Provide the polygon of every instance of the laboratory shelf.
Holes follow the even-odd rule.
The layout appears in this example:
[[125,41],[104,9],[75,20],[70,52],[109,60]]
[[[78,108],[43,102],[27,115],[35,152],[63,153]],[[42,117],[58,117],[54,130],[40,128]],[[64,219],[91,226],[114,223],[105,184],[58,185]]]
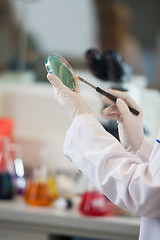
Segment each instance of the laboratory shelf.
[[0,201],[0,233],[1,239],[9,240],[32,239],[46,240],[50,239],[50,235],[69,236],[77,236],[85,238],[97,239],[118,240],[137,240],[138,238],[140,222],[140,218],[130,216],[114,217],[90,217],[82,216],[76,209],[62,210],[58,210],[53,207],[55,206],[45,207],[34,207],[26,205],[24,201],[19,201]]

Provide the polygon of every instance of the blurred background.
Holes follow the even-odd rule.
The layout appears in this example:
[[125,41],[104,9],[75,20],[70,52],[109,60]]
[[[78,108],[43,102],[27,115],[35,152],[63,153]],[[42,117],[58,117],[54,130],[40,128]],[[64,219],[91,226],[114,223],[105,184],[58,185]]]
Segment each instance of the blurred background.
[[[159,110],[160,104],[160,20],[159,16],[160,6],[160,1],[156,0],[149,1],[119,0],[80,0],[0,0],[0,154],[0,186],[6,186],[3,182],[8,181],[8,195],[0,187],[0,199],[11,199],[18,195],[23,197],[28,205],[37,206],[50,206],[55,200],[62,199],[55,206],[62,209],[66,208],[66,199],[71,201],[67,207],[75,205],[72,201],[75,196],[79,197],[75,204],[83,215],[83,205],[76,205],[81,202],[84,193],[96,191],[81,174],[63,154],[63,144],[66,132],[70,125],[70,121],[53,96],[52,88],[46,79],[45,60],[50,53],[57,53],[65,58],[73,68],[74,72],[95,85],[107,90],[112,86],[128,91],[144,109],[144,131],[149,140],[154,143],[160,124],[160,114]],[[126,65],[119,66],[124,70],[125,79],[102,79],[93,74],[97,65],[93,63],[92,70],[85,55],[88,50],[101,56],[107,51],[114,50],[121,56]],[[95,116],[106,129],[117,138],[117,124],[112,121],[105,121],[102,117],[102,111],[105,106],[101,103],[101,96],[93,90],[81,83],[81,93],[84,98],[91,108]],[[101,212],[104,216],[130,215],[121,209],[117,208],[107,200],[107,211]],[[47,201],[43,202],[40,195],[40,199],[30,199],[30,193],[38,191],[46,194],[46,184],[51,188]],[[100,195],[93,195],[102,200],[104,196]],[[100,214],[93,211],[85,214]],[[130,73],[125,73],[126,66]],[[112,74],[117,71],[113,67]]]
[[[158,77],[159,73],[159,19],[158,14],[160,6],[159,1],[153,0],[153,3],[142,1],[138,4],[131,0],[118,1],[120,6],[116,6],[109,12],[109,1],[83,0],[81,2],[70,0],[66,1],[62,0],[58,1],[54,0],[27,0],[12,0],[9,7],[7,1],[1,0],[1,47],[4,55],[5,49],[11,44],[7,38],[7,28],[11,30],[10,34],[13,36],[12,43],[16,44],[16,48],[14,51],[14,59],[6,59],[7,56],[3,57],[3,61],[1,65],[7,64],[12,69],[16,67],[14,60],[18,61],[18,68],[34,68],[36,71],[36,81],[46,81],[43,65],[44,60],[49,53],[56,52],[67,58],[74,68],[86,68],[84,56],[85,51],[89,48],[94,47],[103,50],[107,48],[110,40],[115,38],[115,32],[119,29],[120,34],[116,36],[116,41],[120,42],[123,34],[132,36],[132,44],[139,48],[133,53],[132,51],[133,56],[139,54],[142,68],[150,80],[150,85],[159,88]],[[7,52],[13,53],[13,48],[10,52],[11,45]],[[25,62],[26,56],[28,61]],[[132,47],[127,46],[128,49]],[[111,26],[114,28],[112,31]],[[22,60],[24,61],[22,65]]]
[[[108,14],[109,8],[108,6],[110,1],[99,0],[82,0],[81,2],[70,0],[66,1],[62,0],[58,1],[54,0],[29,0],[12,0],[11,4],[13,8],[13,18],[7,16],[7,11],[1,18],[1,24],[7,24],[11,21],[14,27],[13,31],[14,36],[18,38],[17,60],[22,60],[26,51],[30,49],[33,55],[28,57],[32,58],[33,63],[37,56],[38,58],[36,69],[37,73],[37,81],[45,81],[45,75],[43,72],[43,65],[44,59],[50,52],[56,52],[67,58],[68,60],[74,68],[85,68],[86,66],[84,56],[85,51],[89,48],[94,47],[104,50],[108,46],[107,39],[110,34],[110,39],[115,37],[111,34],[111,25],[116,30],[121,28],[121,35],[124,34],[132,35],[137,45],[141,59],[141,64],[150,81],[150,85],[159,88],[158,78],[159,46],[159,16],[158,16],[160,5],[159,1],[153,0],[153,3],[142,1],[138,4],[134,1],[130,0],[118,1],[120,4],[110,11],[110,17]],[[16,36],[16,28],[20,28],[20,34]],[[4,1],[7,6],[7,1],[1,0],[1,4],[2,6]],[[120,41],[121,36],[117,34],[118,41]],[[7,22],[4,20],[6,15]],[[16,22],[14,23],[14,17]],[[113,18],[115,22],[113,24]],[[3,6],[1,11],[3,11]],[[1,48],[3,44],[1,43]],[[22,68],[22,63],[20,64]]]

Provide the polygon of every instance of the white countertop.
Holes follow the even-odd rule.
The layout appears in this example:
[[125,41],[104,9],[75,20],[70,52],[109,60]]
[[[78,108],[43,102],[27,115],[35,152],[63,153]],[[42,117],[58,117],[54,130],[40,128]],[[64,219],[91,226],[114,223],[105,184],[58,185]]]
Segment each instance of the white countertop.
[[42,207],[34,207],[26,205],[23,201],[18,202],[14,201],[0,201],[0,229],[17,229],[28,231],[29,230],[36,231],[44,233],[48,235],[53,234],[71,236],[76,236],[97,238],[106,239],[106,238],[111,239],[127,240],[138,239],[138,235],[140,222],[140,219],[135,217],[86,217],[82,216],[79,212],[74,209],[67,210],[63,211],[57,210],[52,207],[54,206],[41,208]]

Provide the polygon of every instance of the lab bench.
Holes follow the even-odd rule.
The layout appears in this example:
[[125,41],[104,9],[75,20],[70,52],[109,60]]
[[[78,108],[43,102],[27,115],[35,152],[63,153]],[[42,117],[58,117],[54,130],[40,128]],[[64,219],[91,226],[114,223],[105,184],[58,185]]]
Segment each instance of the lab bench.
[[127,216],[117,217],[89,217],[83,216],[76,210],[78,209],[60,210],[56,209],[52,206],[48,207],[34,207],[27,205],[22,201],[15,201],[0,201],[0,240],[48,240],[55,236],[66,236],[88,238],[94,239],[121,240],[137,240],[138,238],[140,222],[140,218]]

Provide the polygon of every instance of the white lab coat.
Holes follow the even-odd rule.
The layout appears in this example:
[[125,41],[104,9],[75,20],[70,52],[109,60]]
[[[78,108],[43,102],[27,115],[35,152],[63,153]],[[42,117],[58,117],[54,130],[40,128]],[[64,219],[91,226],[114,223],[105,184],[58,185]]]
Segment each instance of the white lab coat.
[[[152,145],[147,140],[146,139],[136,155],[126,151],[120,143],[112,135],[105,131],[101,124],[96,120],[92,114],[86,114],[82,114],[75,118],[67,132],[64,144],[64,152],[67,157],[70,158],[80,171],[90,179],[97,187],[103,193],[114,203],[135,215],[141,216],[140,240],[160,240],[160,143],[156,142],[152,151]],[[159,133],[158,139],[160,139],[160,135]]]

